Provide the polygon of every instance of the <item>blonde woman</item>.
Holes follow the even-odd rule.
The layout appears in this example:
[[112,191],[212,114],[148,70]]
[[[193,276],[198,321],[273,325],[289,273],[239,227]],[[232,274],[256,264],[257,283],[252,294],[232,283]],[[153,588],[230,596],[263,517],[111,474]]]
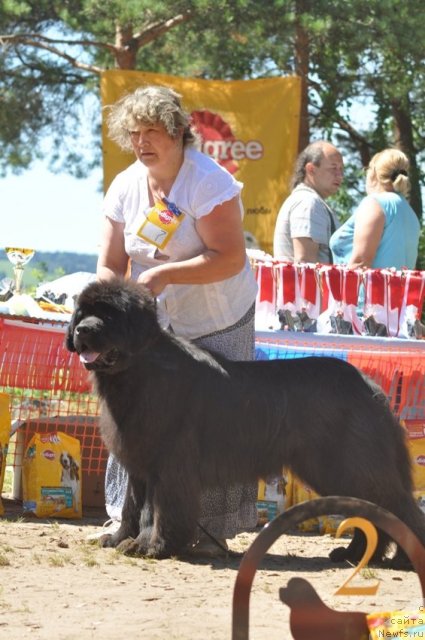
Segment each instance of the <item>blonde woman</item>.
[[389,148],[374,155],[367,170],[366,179],[366,195],[355,212],[331,237],[330,245],[335,263],[345,264],[352,268],[360,267],[379,268],[415,268],[417,259],[420,228],[418,218],[406,198],[410,189],[410,183],[408,175],[409,163],[407,156],[400,150]]

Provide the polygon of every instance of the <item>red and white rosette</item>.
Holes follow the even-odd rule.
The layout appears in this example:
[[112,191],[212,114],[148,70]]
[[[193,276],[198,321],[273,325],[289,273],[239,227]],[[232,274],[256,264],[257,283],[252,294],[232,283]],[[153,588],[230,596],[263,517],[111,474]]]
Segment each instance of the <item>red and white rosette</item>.
[[277,310],[287,310],[294,316],[297,310],[297,300],[299,296],[299,285],[295,265],[292,263],[279,263],[274,266],[276,277],[277,290],[276,297],[276,304]]
[[351,270],[339,265],[322,265],[319,270],[320,274],[320,278],[322,301],[322,310],[318,318],[317,329],[319,333],[330,333],[334,332],[334,328],[332,324],[331,318],[337,318],[345,323],[346,332],[351,328],[353,333],[361,335],[362,329],[362,324],[357,314],[357,308],[359,288],[362,280],[362,273],[358,270]]
[[392,337],[398,337],[399,333],[399,327],[401,307],[402,307],[404,283],[401,277],[401,272],[394,269],[390,269],[388,270],[383,270],[387,281],[387,299],[388,335]]
[[258,286],[255,311],[255,328],[258,330],[274,329],[279,328],[276,306],[276,288],[274,268],[273,262],[269,261],[262,262],[258,261],[255,266],[255,274]]
[[324,305],[320,314],[317,320],[317,333],[333,333],[331,321],[331,316],[343,315],[342,288],[342,284],[341,269],[334,265],[321,265],[320,270],[321,285],[324,301]]
[[425,298],[425,271],[412,271],[408,270],[401,272],[401,277],[404,284],[402,294],[402,298],[399,319],[399,337],[408,338],[415,338],[414,326],[416,322],[420,321]]
[[362,271],[359,269],[352,269],[344,268],[342,274],[343,278],[342,283],[342,292],[343,314],[344,319],[352,324],[354,334],[362,335],[362,322],[359,317],[358,312],[358,302],[360,287],[362,283],[363,277]]
[[366,269],[363,274],[365,290],[364,307],[364,318],[366,319],[372,316],[377,323],[384,325],[388,329],[389,325],[387,307],[388,309],[387,279],[385,270]]
[[304,263],[296,265],[296,267],[299,293],[296,302],[296,309],[300,312],[306,312],[310,319],[316,319],[319,317],[321,308],[321,295],[319,286],[317,265]]

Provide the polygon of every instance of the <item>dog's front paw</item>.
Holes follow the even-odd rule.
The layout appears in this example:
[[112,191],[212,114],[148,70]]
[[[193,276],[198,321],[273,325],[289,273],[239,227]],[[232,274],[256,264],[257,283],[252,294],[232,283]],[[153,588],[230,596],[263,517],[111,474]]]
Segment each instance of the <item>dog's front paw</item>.
[[103,548],[107,548],[116,547],[119,543],[120,542],[115,540],[115,535],[113,534],[105,534],[101,536],[100,536],[98,540],[99,545]]
[[329,557],[331,561],[337,563],[346,561],[351,559],[351,555],[349,549],[349,547],[338,547],[334,549],[329,553]]
[[148,546],[139,544],[134,538],[126,538],[119,543],[116,548],[121,553],[131,556],[140,556],[145,555],[146,550]]
[[105,530],[105,533],[98,538],[99,545],[104,548],[116,548],[124,540],[128,538],[134,539],[139,534],[139,530],[130,522],[126,521],[121,521],[119,528],[115,531],[109,531]]
[[132,538],[128,538],[119,543],[117,550],[126,555],[158,559],[170,558],[172,554],[164,542],[160,542],[152,543],[147,537],[142,534],[135,539]]
[[149,545],[151,536],[149,531],[145,531],[136,537],[128,537],[120,542],[117,546],[117,550],[126,555],[133,556],[144,556],[148,555]]

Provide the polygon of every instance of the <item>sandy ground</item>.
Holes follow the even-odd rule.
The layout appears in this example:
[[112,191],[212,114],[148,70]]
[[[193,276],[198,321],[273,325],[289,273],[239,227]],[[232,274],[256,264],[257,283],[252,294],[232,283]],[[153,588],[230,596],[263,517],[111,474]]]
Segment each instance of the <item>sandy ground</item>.
[[[20,504],[4,499],[6,514],[0,521],[0,637],[9,640],[24,638],[70,640],[98,638],[116,640],[123,638],[155,640],[223,640],[232,638],[232,598],[240,559],[183,561],[175,559],[157,561],[123,556],[112,549],[102,549],[86,540],[87,535],[98,530],[106,518],[102,510],[86,510],[82,520],[45,521],[33,518],[22,519]],[[355,578],[355,585],[371,585],[379,581],[379,590],[374,596],[334,596],[335,592],[353,571],[349,566],[332,565],[327,558],[328,551],[342,542],[328,535],[294,533],[280,537],[265,556],[255,576],[250,601],[250,640],[280,640],[292,637],[288,627],[289,608],[279,600],[279,588],[285,585],[290,577],[301,576],[309,580],[324,601],[334,609],[368,612],[417,608],[422,606],[422,596],[417,573],[368,568]],[[259,531],[241,534],[229,543],[233,551],[246,551]]]

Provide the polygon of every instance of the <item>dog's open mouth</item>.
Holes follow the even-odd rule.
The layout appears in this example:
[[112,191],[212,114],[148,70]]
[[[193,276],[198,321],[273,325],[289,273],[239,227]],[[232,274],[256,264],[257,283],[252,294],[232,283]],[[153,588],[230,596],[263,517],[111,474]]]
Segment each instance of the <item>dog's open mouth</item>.
[[100,356],[100,353],[98,352],[86,350],[82,351],[79,355],[80,360],[84,365],[92,363]]
[[87,349],[83,349],[79,354],[80,361],[84,364],[85,368],[89,370],[96,370],[109,369],[115,365],[119,357],[119,353],[118,349],[114,348],[107,352],[103,353]]

